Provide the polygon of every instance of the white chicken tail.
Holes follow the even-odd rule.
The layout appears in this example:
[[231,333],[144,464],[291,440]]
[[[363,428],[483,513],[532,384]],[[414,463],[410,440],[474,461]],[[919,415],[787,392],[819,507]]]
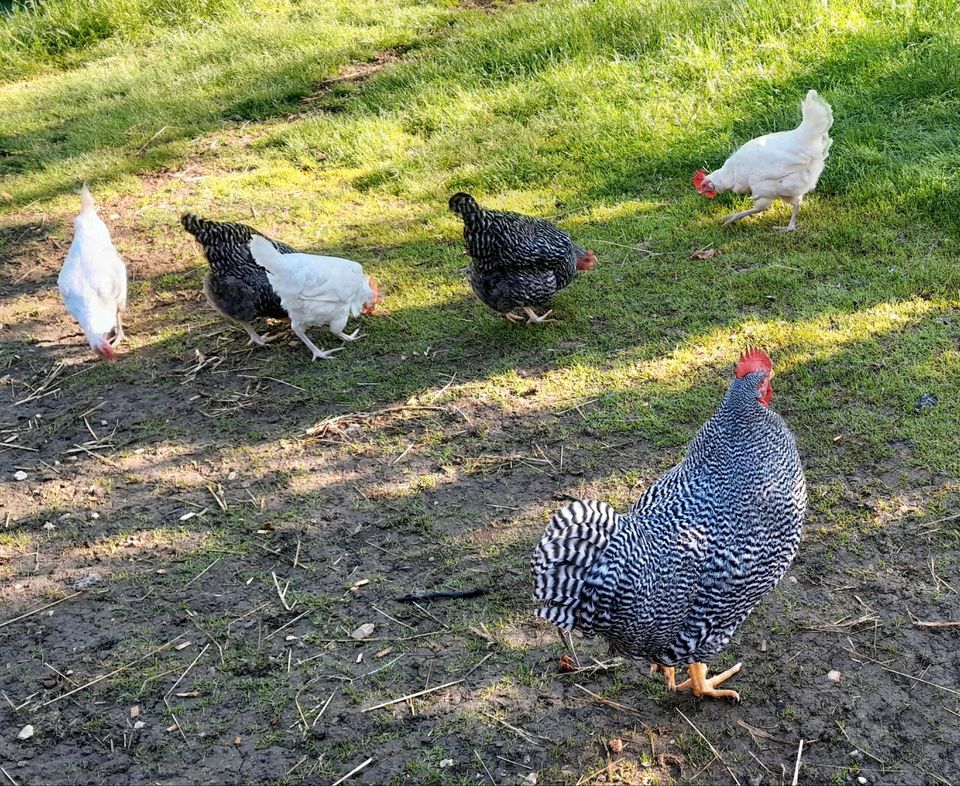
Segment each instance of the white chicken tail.
[[811,89],[807,94],[801,105],[802,111],[802,120],[799,130],[814,138],[825,136],[833,123],[832,108],[828,103],[819,97],[817,91]]
[[80,192],[81,200],[81,214],[96,214],[96,204],[87,184],[84,183]]
[[596,559],[602,554],[621,521],[621,517],[614,508],[604,503],[589,500],[575,502],[554,514],[531,560],[532,567],[535,574],[535,597],[546,604],[538,610],[537,614],[565,631],[572,629],[577,621],[577,611],[581,602],[581,592]]
[[284,260],[284,255],[280,253],[272,243],[261,235],[255,235],[250,241],[249,246],[253,257],[256,263],[271,273],[279,275],[287,271],[289,260]]

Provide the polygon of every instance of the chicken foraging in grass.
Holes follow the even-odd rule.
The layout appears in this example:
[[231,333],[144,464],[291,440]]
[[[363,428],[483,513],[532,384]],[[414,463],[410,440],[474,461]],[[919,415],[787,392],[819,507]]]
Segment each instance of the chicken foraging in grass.
[[[772,363],[761,349],[746,351],[736,366],[736,376],[719,408],[688,446],[686,457],[645,491],[629,514],[620,514],[604,502],[578,501],[555,513],[533,556],[536,598],[544,603],[538,614],[568,633],[573,628],[608,639],[612,649],[631,658],[653,661],[653,671],[664,671],[669,689],[690,690],[697,696],[740,698],[736,692],[715,687],[740,670],[740,664],[710,679],[703,661],[721,651],[760,600],[778,583],[796,555],[806,510],[806,483],[794,439],[781,417],[767,408],[772,397]],[[686,664],[689,679],[676,686],[674,668]]]
[[832,142],[828,132],[834,121],[830,105],[820,98],[815,90],[810,90],[801,105],[803,122],[793,130],[767,134],[749,141],[732,154],[722,167],[708,174],[699,169],[693,177],[693,184],[697,191],[711,199],[719,192],[751,193],[754,207],[726,216],[723,222],[724,227],[747,216],[765,211],[777,198],[792,205],[792,214],[787,227],[776,227],[780,231],[791,231],[795,229],[798,212],[804,196],[814,189],[823,170]]
[[327,325],[332,333],[343,341],[352,341],[360,337],[359,329],[350,335],[344,332],[349,317],[373,312],[381,299],[373,279],[367,277],[359,263],[346,259],[298,253],[282,253],[272,242],[261,236],[256,236],[249,242],[253,259],[266,270],[270,285],[277,294],[291,321],[291,328],[311,351],[314,359],[332,359],[343,347],[322,351],[306,336],[305,329],[312,325]]
[[94,352],[103,359],[112,360],[116,358],[115,349],[124,338],[122,314],[126,307],[127,291],[127,273],[125,265],[113,244],[107,227],[97,214],[96,205],[88,188],[85,184],[81,191],[81,211],[74,221],[75,234],[63,266],[58,277],[58,287],[67,311],[77,320]]
[[[270,284],[265,270],[255,262],[249,248],[250,240],[255,236],[265,237],[256,230],[242,223],[211,221],[186,212],[181,218],[181,224],[201,245],[210,267],[204,279],[204,291],[209,302],[220,314],[243,327],[250,337],[249,344],[264,345],[274,340],[275,336],[258,334],[250,323],[257,318],[287,319],[288,315]],[[296,253],[295,249],[285,244],[265,238],[281,253],[288,254]]]
[[[545,308],[557,291],[569,285],[578,270],[590,270],[596,265],[594,251],[586,251],[573,243],[569,235],[545,220],[528,217],[514,213],[483,209],[472,196],[459,192],[449,199],[449,207],[464,221],[464,236],[472,263],[468,273],[469,282],[476,295],[488,306],[513,322],[538,323],[556,321],[549,319],[552,309],[539,316],[535,310]],[[516,314],[515,310],[522,310],[527,318]]]

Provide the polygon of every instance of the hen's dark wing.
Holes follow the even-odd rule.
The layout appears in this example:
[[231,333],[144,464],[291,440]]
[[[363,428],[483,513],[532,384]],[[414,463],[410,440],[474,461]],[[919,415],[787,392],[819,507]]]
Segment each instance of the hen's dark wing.
[[483,267],[489,266],[513,269],[534,269],[549,270],[561,273],[570,267],[570,279],[575,271],[576,259],[576,249],[568,234],[545,220],[508,212],[483,210],[472,216],[465,216],[465,237],[470,255]]

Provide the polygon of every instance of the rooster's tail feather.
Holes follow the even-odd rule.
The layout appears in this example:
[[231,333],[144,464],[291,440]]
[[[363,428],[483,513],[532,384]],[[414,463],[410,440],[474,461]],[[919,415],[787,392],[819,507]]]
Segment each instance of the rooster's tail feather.
[[811,136],[825,135],[833,123],[832,107],[819,96],[816,90],[810,90],[801,104],[802,112],[802,120],[801,127],[808,131]]
[[86,213],[96,213],[96,205],[92,194],[87,184],[85,182],[80,190],[81,204],[81,214]]
[[577,610],[581,602],[581,593],[588,575],[595,561],[605,549],[609,541],[620,525],[621,517],[614,508],[604,503],[589,500],[575,502],[555,513],[534,553],[531,563],[535,576],[535,597],[546,604],[536,613],[563,630],[571,630],[577,621]]

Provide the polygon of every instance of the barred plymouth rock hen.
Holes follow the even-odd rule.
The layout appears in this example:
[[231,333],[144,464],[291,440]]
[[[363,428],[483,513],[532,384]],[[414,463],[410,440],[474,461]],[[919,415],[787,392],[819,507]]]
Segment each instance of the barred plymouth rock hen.
[[[772,396],[772,363],[761,349],[747,350],[736,365],[736,376],[722,404],[689,445],[686,457],[645,491],[629,514],[622,515],[603,502],[578,501],[555,513],[533,556],[536,598],[545,602],[538,615],[556,624],[566,636],[572,628],[608,639],[612,649],[633,659],[650,659],[652,671],[664,671],[669,689],[690,690],[697,696],[740,698],[736,692],[715,687],[740,670],[741,663],[708,680],[704,660],[720,652],[763,596],[777,584],[796,555],[806,510],[806,483],[794,439],[781,417],[767,408]],[[677,686],[673,677],[676,665],[686,665],[689,679]]]
[[832,108],[811,89],[802,103],[802,121],[798,127],[792,130],[767,134],[749,141],[732,154],[722,167],[708,174],[699,169],[693,176],[693,186],[702,194],[711,199],[719,192],[751,193],[754,207],[727,216],[723,222],[723,227],[747,216],[765,211],[777,198],[792,205],[791,219],[786,227],[776,227],[780,231],[791,231],[795,229],[797,216],[804,195],[814,189],[823,170],[832,142],[828,132],[833,122]]
[[[250,337],[249,344],[264,345],[277,337],[258,334],[250,323],[255,318],[287,319],[288,315],[270,284],[265,270],[255,262],[249,248],[250,240],[255,236],[266,237],[253,228],[241,223],[221,222],[201,218],[187,212],[180,218],[184,229],[196,238],[202,247],[210,266],[204,280],[204,290],[209,302],[219,313],[243,327]],[[296,253],[296,249],[282,243],[268,239],[282,254]]]
[[98,215],[93,197],[85,184],[81,192],[81,210],[75,221],[75,234],[58,279],[58,288],[67,310],[78,321],[88,342],[98,356],[109,361],[116,358],[115,348],[124,338],[122,314],[126,307],[127,295],[127,274],[126,267],[113,244],[108,228]]
[[514,213],[483,209],[472,196],[458,192],[449,199],[449,208],[462,217],[467,250],[473,262],[467,275],[472,289],[485,304],[511,321],[522,322],[524,318],[512,312],[521,308],[527,315],[527,324],[550,321],[551,310],[539,317],[534,309],[546,306],[557,291],[569,285],[578,270],[590,270],[596,265],[594,251],[586,251],[573,243],[569,235],[547,221]]

